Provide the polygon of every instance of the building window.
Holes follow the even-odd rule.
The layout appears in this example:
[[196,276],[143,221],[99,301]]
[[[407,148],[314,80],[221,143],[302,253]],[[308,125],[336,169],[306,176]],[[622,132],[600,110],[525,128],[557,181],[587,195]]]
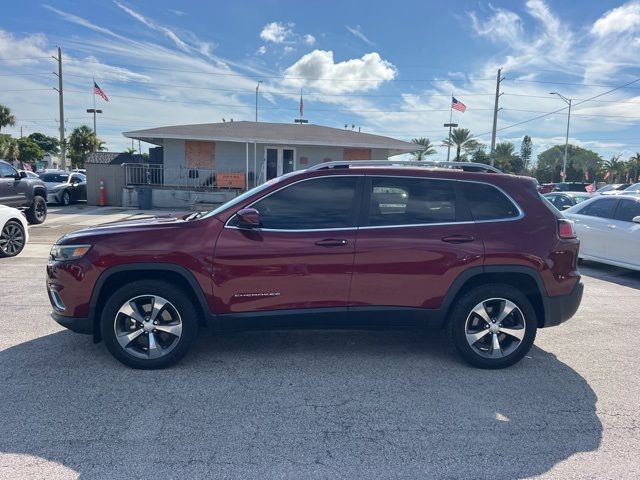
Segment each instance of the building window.
[[194,169],[200,168],[205,169],[211,169],[214,167],[215,155],[215,142],[195,141],[185,141],[185,159],[187,168]]

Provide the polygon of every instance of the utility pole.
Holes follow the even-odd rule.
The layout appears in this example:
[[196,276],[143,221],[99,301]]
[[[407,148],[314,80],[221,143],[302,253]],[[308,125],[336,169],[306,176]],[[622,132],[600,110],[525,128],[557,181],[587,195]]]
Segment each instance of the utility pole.
[[570,123],[570,119],[572,103],[572,99],[570,99],[557,92],[550,92],[551,95],[556,95],[562,99],[568,106],[568,112],[566,132],[565,145],[563,159],[563,165],[561,175],[561,181],[566,182],[566,173],[568,150],[568,140]]
[[53,88],[59,93],[59,108],[60,130],[59,134],[60,136],[60,150],[61,154],[60,158],[62,170],[66,170],[66,156],[65,133],[64,110],[63,87],[62,58],[61,48],[58,46],[58,57],[52,56],[58,63],[58,73],[53,72],[58,78],[58,88]]
[[494,108],[493,123],[491,143],[490,156],[490,162],[493,167],[494,163],[494,159],[493,155],[495,147],[496,136],[497,126],[497,120],[499,108],[499,98],[502,94],[500,90],[501,81],[505,79],[501,75],[501,67],[497,73],[496,87]]
[[452,115],[453,95],[453,91],[451,95],[450,110],[450,118],[449,123],[445,123],[443,127],[448,127],[448,133],[447,158],[447,162],[451,161],[450,160],[451,139],[452,127],[458,127],[458,124],[456,124],[452,123]]

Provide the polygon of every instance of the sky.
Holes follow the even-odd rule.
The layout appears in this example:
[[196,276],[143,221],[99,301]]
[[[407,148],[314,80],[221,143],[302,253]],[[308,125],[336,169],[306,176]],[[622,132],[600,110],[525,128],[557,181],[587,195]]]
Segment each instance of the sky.
[[132,145],[121,132],[159,126],[255,119],[256,85],[261,80],[258,99],[260,121],[291,122],[298,117],[301,91],[305,117],[311,123],[390,136],[405,140],[425,136],[438,146],[438,158],[446,159],[446,149],[440,146],[448,131],[442,125],[449,121],[451,94],[468,107],[465,113],[453,111],[453,122],[471,130],[481,142],[490,143],[497,70],[503,68],[497,141],[512,141],[518,149],[524,134],[533,137],[534,155],[555,144],[564,144],[568,105],[551,91],[572,99],[570,142],[596,151],[606,159],[619,154],[624,160],[640,150],[640,1],[584,0],[580,2],[556,0],[468,1],[335,1],[313,2],[260,0],[231,2],[102,0],[98,1],[49,0],[45,1],[4,2],[0,19],[0,103],[10,107],[17,118],[16,126],[2,131],[16,136],[39,131],[56,137],[59,129],[56,63],[51,57],[60,45],[63,53],[66,133],[83,124],[92,125],[92,117],[85,110],[93,107],[93,78],[110,98],[108,103],[97,97],[96,106],[105,112],[98,117],[98,135],[111,151],[121,151]]

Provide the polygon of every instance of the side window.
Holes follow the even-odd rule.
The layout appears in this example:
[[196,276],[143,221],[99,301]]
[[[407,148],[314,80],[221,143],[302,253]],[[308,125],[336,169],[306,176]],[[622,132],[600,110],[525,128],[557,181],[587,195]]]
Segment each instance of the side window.
[[613,218],[613,211],[618,199],[602,198],[604,199],[599,199],[589,204],[578,212],[576,213],[580,214],[590,216],[606,218]]
[[353,176],[318,178],[300,182],[284,188],[268,196],[252,205],[260,214],[262,228],[286,230],[325,229],[355,227],[357,214],[355,210],[357,177]]
[[556,201],[555,204],[558,209],[563,210],[573,206],[573,204],[571,200],[568,196],[564,195],[560,195],[556,197]]
[[14,168],[9,165],[2,163],[0,163],[0,177],[5,178],[14,178],[17,173],[17,172]]
[[619,205],[615,214],[615,219],[623,221],[631,222],[634,217],[640,216],[640,201],[626,200],[621,200],[621,203]]
[[395,177],[389,178],[373,177],[369,211],[369,226],[408,225],[455,222],[456,216],[455,189],[452,182],[446,181],[412,178],[403,178]]
[[468,182],[461,182],[460,185],[470,209],[473,217],[477,221],[483,221],[513,218],[519,215],[518,209],[511,200],[504,195],[500,190],[488,184]]

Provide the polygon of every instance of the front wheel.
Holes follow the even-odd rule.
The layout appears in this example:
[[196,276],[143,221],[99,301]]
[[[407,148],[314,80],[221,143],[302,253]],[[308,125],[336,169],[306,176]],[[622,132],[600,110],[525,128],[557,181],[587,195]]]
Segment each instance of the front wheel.
[[183,291],[168,283],[154,280],[141,280],[125,285],[115,292],[107,301],[101,315],[101,332],[107,348],[114,357],[129,367],[143,369],[153,369],[164,368],[174,364],[185,355],[196,338],[198,329],[198,315],[189,296]]
[[490,369],[503,368],[514,364],[523,358],[533,345],[537,330],[537,319],[535,311],[529,300],[520,290],[505,284],[488,284],[474,288],[458,299],[451,313],[448,323],[449,336],[454,346],[465,361],[473,366]]
[[46,202],[44,198],[39,196],[35,196],[33,202],[31,206],[25,213],[29,224],[42,224],[45,220],[47,216],[47,207]]
[[71,204],[71,196],[69,192],[65,190],[62,195],[62,204],[65,206],[67,206]]
[[5,225],[0,233],[0,257],[12,257],[16,256],[24,249],[26,242],[26,233],[21,223],[10,219]]

